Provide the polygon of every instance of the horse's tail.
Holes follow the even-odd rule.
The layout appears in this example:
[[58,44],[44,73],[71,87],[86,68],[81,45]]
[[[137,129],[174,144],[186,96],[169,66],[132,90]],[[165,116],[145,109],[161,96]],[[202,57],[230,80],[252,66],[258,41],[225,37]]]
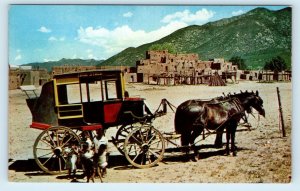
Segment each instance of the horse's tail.
[[186,132],[188,132],[187,129],[185,129],[187,125],[186,122],[186,116],[182,109],[183,108],[178,107],[175,114],[174,123],[175,131],[176,133],[181,135],[181,144],[182,146],[190,144],[189,143],[189,133]]
[[182,130],[183,126],[182,120],[181,116],[182,118],[182,113],[179,107],[178,107],[175,114],[174,122],[175,132],[178,134],[182,134]]

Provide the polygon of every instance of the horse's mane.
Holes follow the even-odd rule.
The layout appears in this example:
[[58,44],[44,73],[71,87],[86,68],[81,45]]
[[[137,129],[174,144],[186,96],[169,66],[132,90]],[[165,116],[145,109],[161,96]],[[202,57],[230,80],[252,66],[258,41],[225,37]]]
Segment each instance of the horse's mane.
[[253,90],[249,92],[247,90],[244,92],[240,90],[240,93],[235,93],[235,91],[232,95],[232,93],[228,93],[226,96],[224,93],[223,91],[223,94],[226,98],[227,97],[245,97],[251,95],[255,95],[255,92]]

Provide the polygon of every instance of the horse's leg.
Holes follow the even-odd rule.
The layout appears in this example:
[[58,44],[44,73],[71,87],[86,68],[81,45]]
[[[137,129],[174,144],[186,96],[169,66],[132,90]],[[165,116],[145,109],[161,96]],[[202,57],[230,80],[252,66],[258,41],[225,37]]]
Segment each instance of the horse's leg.
[[230,126],[229,124],[226,128],[226,143],[225,154],[228,155],[230,154],[229,149],[229,142],[231,137]]
[[236,153],[235,139],[235,135],[237,127],[237,123],[236,123],[232,124],[231,134],[230,132],[231,136],[231,151],[233,154],[233,156],[236,156],[237,152]]
[[190,132],[183,132],[181,135],[181,144],[183,148],[184,149],[182,149],[184,153],[185,151],[185,156],[187,161],[189,157],[189,142]]
[[199,160],[199,155],[198,150],[195,144],[195,139],[200,135],[204,128],[202,127],[204,126],[194,126],[192,134],[191,133],[190,143],[192,146],[193,151],[194,149],[194,158],[191,160],[196,161],[197,161],[198,158]]
[[222,138],[223,133],[224,129],[223,128],[219,128],[216,132],[216,136],[215,143],[214,144],[216,148],[222,148],[223,147]]

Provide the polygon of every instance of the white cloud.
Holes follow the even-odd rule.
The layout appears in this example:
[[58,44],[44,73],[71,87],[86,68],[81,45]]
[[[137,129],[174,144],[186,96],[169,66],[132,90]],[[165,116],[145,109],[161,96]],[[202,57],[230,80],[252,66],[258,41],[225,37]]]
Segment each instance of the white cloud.
[[117,27],[112,30],[107,29],[102,27],[96,28],[90,27],[84,28],[80,27],[77,32],[78,32],[77,39],[81,42],[89,44],[98,46],[104,48],[105,51],[102,53],[106,56],[103,57],[108,57],[121,51],[128,47],[136,47],[146,43],[149,43],[158,40],[163,37],[179,29],[187,26],[187,24],[183,22],[171,22],[164,26],[159,29],[147,32],[143,30],[135,30],[131,29],[128,25],[124,25],[119,27]]
[[123,17],[127,17],[128,18],[133,16],[133,13],[132,12],[128,12],[126,13],[125,14],[124,12]]
[[191,22],[198,23],[202,23],[206,21],[207,21],[214,16],[215,12],[207,10],[207,9],[204,8],[194,13],[190,12],[190,10],[185,10],[181,12],[176,12],[172,14],[167,15],[160,21],[164,23],[169,23],[174,21],[178,21],[188,23],[193,23]]
[[59,38],[52,36],[47,39],[50,41],[65,41],[65,37],[61,37]]
[[57,41],[57,38],[53,36],[52,36],[47,39],[50,41]]
[[20,54],[19,54],[15,57],[15,61],[20,60],[22,59],[22,55]]
[[88,59],[93,59],[98,60],[98,58],[91,53],[92,54],[88,54],[87,58],[88,56]]
[[45,62],[58,61],[54,59],[49,59],[45,58],[42,60]]
[[38,30],[39,32],[46,33],[50,33],[51,31],[52,30],[45,27],[46,26],[41,26]]
[[234,16],[240,15],[246,12],[242,11],[244,10],[240,10],[236,11],[233,11],[232,14]]

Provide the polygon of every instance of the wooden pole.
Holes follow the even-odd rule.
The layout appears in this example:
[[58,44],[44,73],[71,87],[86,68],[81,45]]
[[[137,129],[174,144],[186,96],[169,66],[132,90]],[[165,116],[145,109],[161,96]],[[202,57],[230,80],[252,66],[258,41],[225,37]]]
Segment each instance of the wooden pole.
[[279,108],[279,113],[280,119],[279,119],[281,123],[282,132],[282,136],[285,137],[286,137],[286,135],[284,123],[282,108],[281,103],[280,92],[278,86],[277,89],[278,100]]

